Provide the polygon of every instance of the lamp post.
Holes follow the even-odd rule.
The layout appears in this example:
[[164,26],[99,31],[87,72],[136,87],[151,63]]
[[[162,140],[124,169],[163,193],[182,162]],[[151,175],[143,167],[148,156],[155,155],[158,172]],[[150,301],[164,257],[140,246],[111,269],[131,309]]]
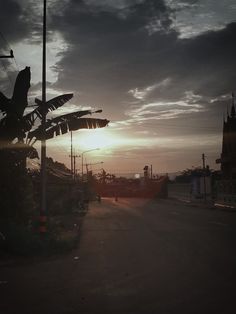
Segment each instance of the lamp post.
[[82,165],[82,182],[83,180],[83,156],[85,153],[97,150],[101,149],[100,148],[97,148],[93,149],[87,150],[81,153]]
[[[46,9],[47,1],[45,0],[43,2],[43,38],[42,61],[42,114],[41,122],[42,126],[42,130],[41,151],[41,195],[40,218],[40,233],[42,234],[46,233],[46,222],[47,218],[46,213],[46,162],[46,139],[45,135],[46,113],[46,108],[45,110],[46,102]],[[12,52],[11,55],[13,54]]]
[[86,163],[86,167],[87,175],[88,177],[88,166],[98,165],[99,164],[103,164],[104,163],[102,160],[101,162],[91,163]]

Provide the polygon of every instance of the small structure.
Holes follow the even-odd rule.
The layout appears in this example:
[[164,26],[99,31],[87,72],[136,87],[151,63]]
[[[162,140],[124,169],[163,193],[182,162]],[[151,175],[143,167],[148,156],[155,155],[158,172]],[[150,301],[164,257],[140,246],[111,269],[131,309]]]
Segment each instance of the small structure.
[[149,168],[147,165],[143,168],[144,172],[144,177],[145,179],[149,179]]

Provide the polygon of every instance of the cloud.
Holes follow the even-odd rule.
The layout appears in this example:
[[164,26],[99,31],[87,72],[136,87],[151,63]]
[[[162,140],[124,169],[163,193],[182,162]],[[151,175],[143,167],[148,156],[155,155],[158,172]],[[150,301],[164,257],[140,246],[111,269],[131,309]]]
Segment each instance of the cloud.
[[165,0],[166,4],[171,8],[173,12],[171,17],[172,21],[172,26],[179,34],[179,38],[191,38],[199,35],[208,31],[219,30],[224,28],[230,23],[235,21],[235,9],[236,9],[234,0],[223,0],[219,1],[205,0],[185,0],[181,1],[169,0]]
[[10,0],[8,1],[0,0],[1,13],[1,17],[0,22],[1,33],[6,34],[11,41],[19,40],[21,38],[25,38],[25,37],[28,33],[27,21],[24,20],[24,17],[25,13],[22,8],[18,2],[19,1]]
[[167,78],[160,82],[150,86],[144,87],[146,88],[139,89],[137,88],[129,90],[128,93],[129,93],[135,98],[140,100],[144,100],[151,92],[156,90],[160,91],[162,89],[166,87],[170,84],[171,79]]
[[[190,91],[201,98],[201,106],[205,100],[206,107],[210,97],[215,98],[228,93],[233,89],[236,75],[233,70],[236,62],[234,57],[236,52],[234,36],[236,29],[235,22],[219,31],[211,31],[192,38],[182,39],[178,37],[178,32],[173,29],[173,11],[187,10],[196,6],[197,1],[180,1],[177,8],[168,1],[128,1],[122,0],[118,1],[94,0],[80,1],[65,0],[49,2],[49,14],[48,23],[52,39],[54,34],[62,40],[57,42],[58,50],[53,53],[51,64],[56,63],[52,68],[55,74],[49,78],[57,80],[53,88],[64,91],[69,90],[75,92],[74,103],[102,106],[107,113],[115,118],[124,118],[124,112],[134,104],[142,106],[141,100],[145,100],[146,104],[150,103],[179,101],[185,97],[186,91]],[[7,6],[3,6],[6,15],[17,27],[20,22],[20,27],[13,28],[16,41],[26,37],[29,31],[37,28],[33,20],[38,3],[33,1],[23,2],[9,0]],[[150,32],[148,28],[153,22],[157,20],[162,29]],[[33,7],[31,15],[28,10]],[[24,3],[24,11],[20,5]],[[205,7],[210,7],[208,1]]]
[[[75,96],[74,103],[79,105],[84,103],[96,105],[102,107],[105,115],[110,121],[110,128],[119,132],[125,137],[128,133],[131,138],[144,138],[144,142],[151,144],[154,136],[166,138],[187,135],[196,137],[196,142],[201,136],[202,150],[212,152],[221,141],[222,114],[229,99],[219,99],[224,95],[229,95],[234,88],[235,76],[233,69],[236,65],[234,56],[236,51],[234,36],[236,29],[236,24],[232,23],[219,30],[213,30],[186,38],[181,38],[173,23],[153,32],[148,29],[151,20],[150,16],[139,19],[141,6],[147,5],[147,1],[141,1],[132,6],[120,7],[104,5],[96,8],[84,2],[71,7],[75,3],[69,2],[59,17],[53,17],[52,22],[56,30],[60,32],[68,46],[55,68],[58,72],[58,80],[54,87],[79,91]],[[172,13],[166,6],[165,15],[170,19]],[[215,139],[215,143],[210,145],[208,141],[210,137]],[[212,102],[212,98],[221,100]],[[186,140],[186,150],[189,145]]]
[[[227,82],[233,82],[235,77],[232,70],[235,63],[233,56],[235,52],[235,43],[234,39],[235,24],[233,23],[220,31],[212,31],[197,37],[182,40],[178,38],[178,33],[174,31],[170,32],[157,32],[151,35],[145,30],[151,17],[147,14],[140,13],[141,7],[148,7],[145,1],[130,8],[130,12],[125,19],[120,17],[116,11],[109,12],[102,10],[95,13],[91,7],[80,1],[80,5],[69,2],[60,18],[53,17],[54,27],[62,33],[68,45],[68,49],[62,55],[62,59],[55,68],[59,72],[58,84],[80,90],[83,95],[89,93],[99,97],[103,94],[109,102],[113,95],[118,103],[127,101],[125,94],[129,91],[135,93],[137,97],[142,97],[142,93],[147,93],[155,95],[155,90],[164,98],[171,99],[168,97],[179,99],[183,94],[185,90],[193,90],[196,94],[205,93],[209,94],[226,92],[229,88],[229,83],[223,83],[219,77],[227,77]],[[168,88],[161,90],[155,87],[156,82],[162,82],[168,78]],[[167,8],[163,15],[169,14]],[[162,14],[162,10],[157,14]]]
[[[79,108],[86,106],[102,108],[107,119],[111,120],[111,127],[121,132],[125,130],[134,136],[138,128],[140,135],[148,137],[155,132],[164,137],[184,134],[186,132],[203,136],[221,131],[222,114],[230,100],[231,91],[235,90],[236,74],[234,70],[236,66],[236,36],[235,9],[231,0],[218,1],[213,10],[213,0],[179,1],[162,0],[158,1],[136,0],[62,0],[48,2],[48,18],[49,40],[55,51],[48,53],[51,72],[48,77],[50,93],[74,91],[73,108]],[[39,54],[39,30],[41,26],[41,10],[37,1],[17,1],[10,0],[2,6],[10,24],[15,25],[8,32],[6,19],[1,21],[4,30],[15,43],[27,41],[35,42],[31,47],[38,53],[25,49],[26,56]],[[40,73],[39,67],[35,67],[35,72]],[[34,58],[41,66],[41,60]],[[35,84],[40,79],[38,75]],[[37,91],[36,86],[32,93]]]
[[38,1],[28,0],[11,0],[3,1],[5,0],[0,0],[1,14],[0,12],[1,17],[0,22],[1,33],[7,36],[3,36],[12,44],[24,40],[32,42],[33,41],[37,41],[41,35],[42,31],[42,5],[39,4]]

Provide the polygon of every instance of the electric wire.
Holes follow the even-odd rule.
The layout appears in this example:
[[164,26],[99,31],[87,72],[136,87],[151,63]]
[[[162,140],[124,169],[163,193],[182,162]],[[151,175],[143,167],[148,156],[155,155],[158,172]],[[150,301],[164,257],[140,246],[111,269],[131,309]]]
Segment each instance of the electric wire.
[[[12,50],[12,46],[11,48],[10,44],[5,37],[1,31],[0,30],[0,35],[5,43],[6,46],[9,50],[10,51]],[[16,60],[15,56],[13,56],[13,61],[14,59],[15,66],[18,72],[19,72],[19,67]]]
[[[13,88],[14,86],[14,84],[11,77],[10,77],[8,73],[8,69],[4,60],[1,60],[6,74],[10,83]],[[1,31],[0,30],[0,35],[4,43],[5,43],[4,46],[9,49],[10,52],[12,49],[9,43]],[[16,60],[14,56],[13,55],[14,64],[15,62],[15,67],[18,73],[19,73],[19,67]],[[12,62],[8,60],[9,64],[9,66],[13,66],[13,63]]]
[[12,88],[14,88],[14,84],[11,78],[8,73],[8,69],[4,61],[1,62],[1,63],[4,68],[4,72],[5,72],[8,79]]
[[1,31],[0,29],[0,35],[5,43],[7,49],[8,48],[10,52],[11,48],[8,42]]

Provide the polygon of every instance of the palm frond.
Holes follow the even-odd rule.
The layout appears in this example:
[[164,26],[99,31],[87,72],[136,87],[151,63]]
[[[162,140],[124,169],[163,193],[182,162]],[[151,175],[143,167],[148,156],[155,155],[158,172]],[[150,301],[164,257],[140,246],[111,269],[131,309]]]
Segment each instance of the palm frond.
[[44,110],[46,111],[46,115],[49,111],[52,111],[62,106],[63,105],[73,97],[73,93],[68,93],[70,94],[64,94],[56,97],[46,102],[45,110],[42,105],[43,105],[42,101],[36,98],[35,101],[35,102],[39,107],[34,110],[35,113],[41,120],[43,111]]
[[43,107],[42,105],[42,101],[36,98],[35,101],[38,106],[38,107],[31,112],[26,115],[22,118],[22,127],[25,133],[26,132],[30,131],[30,130],[34,124],[36,119],[38,118],[42,118],[43,109],[47,113],[56,109],[62,106],[74,96],[71,92],[70,94],[66,94],[58,96],[46,102],[45,110]]
[[[57,124],[49,127],[50,128],[46,128],[45,135],[45,139],[47,140],[59,135],[64,134],[70,131],[75,131],[81,129],[90,129],[101,128],[107,126],[109,122],[107,119],[87,118],[81,118],[73,117],[73,116],[68,119]],[[42,140],[43,138],[42,126],[41,124],[38,128],[33,131],[28,133],[28,141],[29,143],[33,141],[35,142],[38,140]]]
[[85,115],[92,114],[92,111],[90,110],[81,110],[83,111],[78,111],[67,114],[62,115],[51,119],[48,119],[46,122],[46,128],[52,126],[52,125],[68,121],[68,119],[77,118],[79,118]]

